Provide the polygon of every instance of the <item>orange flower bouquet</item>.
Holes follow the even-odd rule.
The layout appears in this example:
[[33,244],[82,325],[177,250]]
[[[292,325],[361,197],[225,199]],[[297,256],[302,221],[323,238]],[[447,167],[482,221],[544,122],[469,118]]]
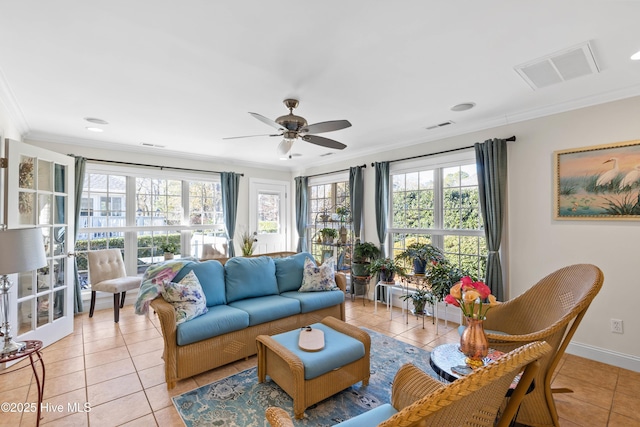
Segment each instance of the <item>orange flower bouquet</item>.
[[450,293],[444,299],[445,302],[461,308],[463,315],[468,318],[483,320],[488,310],[499,303],[491,293],[490,288],[484,283],[480,281],[474,281],[469,276],[465,276],[456,284],[450,289]]

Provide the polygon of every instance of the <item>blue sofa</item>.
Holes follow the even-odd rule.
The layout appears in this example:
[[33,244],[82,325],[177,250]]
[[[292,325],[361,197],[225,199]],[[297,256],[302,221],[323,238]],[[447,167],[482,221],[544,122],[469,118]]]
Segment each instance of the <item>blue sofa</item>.
[[318,322],[328,315],[345,320],[344,306],[346,278],[343,274],[336,274],[336,284],[340,290],[317,292],[299,292],[302,280],[304,262],[306,258],[314,259],[307,253],[300,253],[289,257],[273,258],[265,256],[248,258],[240,257],[231,258],[222,263],[217,260],[187,263],[173,279],[176,283],[193,270],[202,286],[208,309],[207,313],[177,325],[174,307],[159,296],[150,303],[160,320],[164,343],[165,378],[168,390],[173,388],[177,381],[250,356],[258,353],[255,338],[259,335],[273,335]]

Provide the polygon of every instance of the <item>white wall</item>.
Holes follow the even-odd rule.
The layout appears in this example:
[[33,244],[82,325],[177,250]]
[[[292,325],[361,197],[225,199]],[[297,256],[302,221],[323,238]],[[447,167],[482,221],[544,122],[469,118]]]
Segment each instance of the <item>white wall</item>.
[[[366,162],[365,181],[365,212],[374,212],[374,172],[370,165],[372,161],[392,160],[467,146],[495,137],[504,138],[515,135],[518,141],[508,144],[508,224],[504,239],[502,256],[507,265],[507,293],[512,297],[519,295],[543,277],[561,267],[576,263],[592,263],[603,269],[605,281],[602,289],[589,309],[567,351],[571,353],[640,372],[640,317],[635,313],[640,299],[635,293],[635,287],[640,285],[639,264],[640,221],[557,221],[553,219],[553,151],[631,140],[640,138],[640,97],[624,100],[547,117],[503,126],[415,146],[411,149],[399,149],[332,165],[299,171],[300,176],[345,168]],[[375,215],[367,215],[365,219],[364,239],[376,243]],[[610,318],[622,319],[624,323],[624,335],[610,333]]]

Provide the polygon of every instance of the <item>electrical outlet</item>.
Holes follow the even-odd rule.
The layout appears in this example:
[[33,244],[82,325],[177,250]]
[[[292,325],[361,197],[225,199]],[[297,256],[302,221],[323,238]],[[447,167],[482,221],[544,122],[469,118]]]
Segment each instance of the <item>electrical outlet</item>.
[[623,321],[619,319],[611,319],[610,321],[611,331],[612,333],[616,333],[623,334]]

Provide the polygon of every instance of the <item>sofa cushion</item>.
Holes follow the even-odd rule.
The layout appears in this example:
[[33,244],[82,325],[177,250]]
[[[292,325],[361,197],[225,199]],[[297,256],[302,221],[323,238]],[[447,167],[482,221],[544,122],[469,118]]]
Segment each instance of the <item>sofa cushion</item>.
[[183,268],[176,276],[175,281],[179,280],[186,275],[189,271],[193,271],[199,280],[206,298],[207,307],[211,307],[217,305],[226,304],[225,283],[225,273],[224,266],[218,261],[212,260],[200,262],[193,262]]
[[278,288],[280,293],[291,291],[297,291],[301,286],[305,260],[310,259],[315,265],[315,261],[310,253],[304,252],[286,257],[273,259],[276,267],[276,276]]
[[180,324],[199,316],[207,312],[206,300],[201,286],[195,274],[191,271],[177,283],[169,281],[164,281],[162,293],[163,298],[174,307],[176,314],[176,324]]
[[334,306],[343,303],[345,298],[344,292],[340,290],[335,291],[319,292],[305,292],[291,291],[282,293],[281,296],[298,300],[300,303],[301,313],[306,313]]
[[177,345],[186,345],[227,333],[243,329],[249,327],[249,315],[244,311],[225,305],[220,305],[209,308],[207,313],[177,326]]
[[272,336],[273,339],[281,344],[295,355],[303,362],[304,368],[304,376],[306,380],[315,378],[335,369],[346,365],[364,357],[365,353],[364,343],[354,338],[339,332],[321,323],[315,323],[310,326],[323,331],[325,344],[324,348],[318,352],[309,352],[300,349],[298,345],[300,329]]
[[229,306],[242,310],[248,313],[250,326],[256,325],[283,318],[298,314],[300,313],[300,304],[297,300],[276,295],[245,299],[229,303]]
[[313,262],[305,258],[302,282],[299,292],[307,292],[328,291],[337,290],[339,289],[335,281],[335,270],[333,258],[329,258],[325,263],[320,266],[316,266]]
[[279,293],[275,274],[275,265],[272,258],[265,256],[252,258],[238,257],[234,257],[228,260],[225,264],[225,282],[227,303],[245,299],[271,295],[276,295]]

